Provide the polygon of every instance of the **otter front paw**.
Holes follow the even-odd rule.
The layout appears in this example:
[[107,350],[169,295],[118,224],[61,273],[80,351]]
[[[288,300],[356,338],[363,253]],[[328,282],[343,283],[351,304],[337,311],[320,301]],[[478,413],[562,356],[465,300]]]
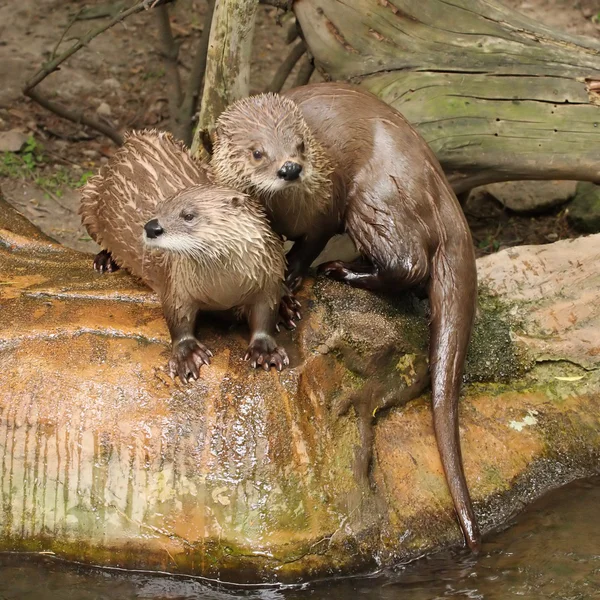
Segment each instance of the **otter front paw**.
[[280,329],[279,325],[283,324],[286,328],[291,330],[296,328],[296,320],[301,320],[301,315],[299,311],[301,304],[296,299],[292,293],[288,292],[282,296],[279,307],[279,322],[275,325],[278,332]]
[[283,367],[289,365],[289,360],[286,352],[283,347],[278,347],[274,339],[270,336],[262,336],[252,341],[249,346],[246,354],[243,360],[249,360],[252,367],[255,368],[262,367],[265,371],[269,370],[271,366],[275,366],[277,370],[281,371]]
[[197,380],[200,373],[200,367],[204,364],[209,366],[212,353],[208,348],[194,338],[188,338],[175,344],[172,351],[172,355],[169,361],[168,366],[169,375],[174,379],[177,374],[183,383],[188,383],[191,378]]
[[298,269],[290,269],[287,275],[285,280],[285,284],[291,294],[292,293],[296,292],[301,286],[304,278]]
[[101,273],[109,273],[117,271],[120,267],[114,260],[110,252],[106,250],[103,250],[97,254],[94,259],[93,265],[93,269]]

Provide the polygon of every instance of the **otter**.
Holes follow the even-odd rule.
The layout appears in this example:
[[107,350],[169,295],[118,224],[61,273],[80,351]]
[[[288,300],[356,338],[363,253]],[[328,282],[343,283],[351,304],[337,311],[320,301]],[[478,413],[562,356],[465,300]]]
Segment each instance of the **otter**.
[[97,175],[89,180],[82,191],[80,214],[89,234],[103,249],[95,263],[122,266],[148,285],[159,295],[172,340],[172,353],[168,365],[168,373],[185,383],[198,378],[201,366],[210,363],[211,351],[195,337],[195,323],[198,311],[232,311],[237,318],[245,317],[250,327],[251,339],[245,358],[255,367],[284,369],[289,363],[285,350],[277,345],[273,336],[278,308],[283,291],[285,260],[282,241],[270,228],[263,208],[257,200],[235,190],[216,186],[211,182],[208,171],[168,134],[149,130],[129,133],[123,145]]
[[295,242],[288,255],[287,285],[295,291],[313,262],[333,235],[347,231],[363,259],[350,263],[335,261],[319,265],[320,273],[357,287],[395,294],[415,286],[427,290],[430,303],[430,365],[434,429],[447,482],[467,544],[476,553],[480,547],[480,535],[462,465],[458,424],[458,400],[465,360],[475,314],[477,290],[475,259],[471,235],[462,211],[438,161],[426,142],[399,112],[369,92],[347,84],[319,83],[295,88],[281,95],[263,94],[239,100],[226,109],[219,118],[214,131],[211,164],[220,183],[230,185],[262,199],[274,230]]

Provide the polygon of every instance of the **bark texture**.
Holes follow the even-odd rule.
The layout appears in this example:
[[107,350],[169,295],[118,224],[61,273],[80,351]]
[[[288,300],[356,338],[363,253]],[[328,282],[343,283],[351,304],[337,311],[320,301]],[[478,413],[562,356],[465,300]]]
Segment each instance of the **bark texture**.
[[457,193],[494,181],[526,179],[573,179],[600,182],[600,42],[551,30],[491,0],[295,0],[294,9],[308,46],[318,68],[328,79],[357,81],[403,113],[419,130],[437,154]]

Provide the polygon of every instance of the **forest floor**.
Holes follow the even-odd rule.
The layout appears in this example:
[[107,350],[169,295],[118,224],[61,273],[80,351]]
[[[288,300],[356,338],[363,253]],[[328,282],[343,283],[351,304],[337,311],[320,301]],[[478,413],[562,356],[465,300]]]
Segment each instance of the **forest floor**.
[[[121,0],[92,2],[53,0],[9,0],[0,6],[0,147],[3,132],[18,130],[30,138],[26,146],[19,154],[0,153],[0,190],[5,198],[46,233],[66,245],[85,252],[96,252],[96,247],[81,225],[77,210],[79,203],[77,188],[109,158],[116,148],[108,138],[57,117],[23,96],[21,90],[25,82],[53,52],[67,26],[86,5],[109,12],[125,3]],[[101,34],[87,48],[76,54],[40,86],[44,93],[72,107],[87,107],[90,114],[120,129],[152,127],[167,128],[168,110],[164,67],[159,46],[155,11],[143,11]],[[560,207],[540,215],[520,215],[506,208],[486,191],[472,195],[465,208],[479,256],[516,244],[540,244],[576,235],[566,222],[564,210]],[[600,29],[593,19],[600,11],[600,0],[504,0],[505,4],[552,27],[577,34],[599,37]],[[287,25],[277,25],[278,10],[261,5],[257,22],[251,76],[251,92],[261,92],[268,86],[276,69],[288,52],[285,40]],[[184,81],[188,74],[193,48],[202,29],[206,0],[179,0],[171,9],[173,31],[181,46],[180,59]],[[99,19],[74,21],[59,49],[59,54],[71,40],[102,23]]]

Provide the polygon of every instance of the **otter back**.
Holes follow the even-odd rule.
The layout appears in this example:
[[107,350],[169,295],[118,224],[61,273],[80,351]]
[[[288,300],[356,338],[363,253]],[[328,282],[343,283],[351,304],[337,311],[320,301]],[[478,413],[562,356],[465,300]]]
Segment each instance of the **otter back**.
[[111,253],[116,263],[123,267],[155,289],[160,283],[154,273],[157,258],[146,252],[142,242],[143,226],[154,214],[158,202],[189,186],[210,182],[206,167],[191,156],[185,147],[166,132],[146,130],[127,134],[123,145],[97,175],[91,178],[83,188],[79,213],[86,228],[93,240]]

